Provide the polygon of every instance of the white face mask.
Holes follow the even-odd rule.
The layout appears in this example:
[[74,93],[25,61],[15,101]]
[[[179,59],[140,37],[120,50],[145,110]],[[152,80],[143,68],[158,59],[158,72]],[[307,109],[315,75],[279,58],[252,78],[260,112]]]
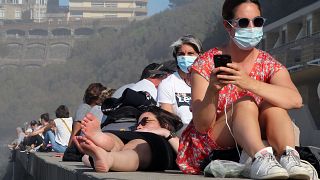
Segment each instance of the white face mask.
[[233,38],[232,36],[232,39],[234,42],[240,49],[245,50],[250,50],[254,48],[261,40],[263,36],[263,28],[261,27],[256,27],[252,28],[234,28],[235,30],[235,34]]
[[177,59],[177,63],[180,69],[185,73],[189,73],[189,68],[197,58],[197,56],[178,56]]

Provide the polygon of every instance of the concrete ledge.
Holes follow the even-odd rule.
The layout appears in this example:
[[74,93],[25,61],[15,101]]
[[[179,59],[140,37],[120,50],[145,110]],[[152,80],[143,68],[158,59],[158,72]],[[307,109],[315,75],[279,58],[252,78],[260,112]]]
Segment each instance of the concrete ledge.
[[100,180],[104,179],[123,180],[135,179],[144,180],[156,179],[167,180],[190,180],[205,179],[206,177],[199,175],[187,175],[183,174],[179,171],[151,172],[118,172],[98,173],[94,172],[92,168],[85,167],[81,162],[63,162],[61,157],[56,157],[57,153],[52,152],[48,153],[41,153],[39,152],[27,154],[28,153],[16,151],[16,155],[14,168],[15,176],[13,179],[18,179],[39,180],[43,179],[50,180]]

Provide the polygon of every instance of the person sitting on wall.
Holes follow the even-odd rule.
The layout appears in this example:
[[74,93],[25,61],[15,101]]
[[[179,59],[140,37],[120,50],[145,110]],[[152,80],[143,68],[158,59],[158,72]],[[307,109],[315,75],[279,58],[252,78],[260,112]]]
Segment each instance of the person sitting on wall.
[[71,133],[72,123],[73,122],[72,117],[69,116],[69,112],[68,108],[64,105],[60,105],[55,111],[56,117],[57,118],[53,120],[52,123],[48,124],[47,126],[55,129],[55,132],[51,131],[47,131],[44,136],[44,146],[46,146],[49,142],[50,140],[52,148],[55,152],[63,153],[66,150]]

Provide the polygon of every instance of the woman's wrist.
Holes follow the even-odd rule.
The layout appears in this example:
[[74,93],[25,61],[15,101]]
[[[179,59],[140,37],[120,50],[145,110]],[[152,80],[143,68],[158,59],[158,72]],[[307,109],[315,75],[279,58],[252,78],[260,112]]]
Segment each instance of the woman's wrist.
[[168,141],[173,138],[177,136],[176,135],[174,132],[170,132],[168,136],[167,136],[164,138]]

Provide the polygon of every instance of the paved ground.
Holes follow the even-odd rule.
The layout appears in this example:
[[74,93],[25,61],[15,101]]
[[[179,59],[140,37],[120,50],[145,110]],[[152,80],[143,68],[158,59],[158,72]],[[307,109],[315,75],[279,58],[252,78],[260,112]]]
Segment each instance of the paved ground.
[[[129,180],[133,179],[146,180],[188,180],[209,179],[201,175],[185,175],[178,171],[154,172],[120,172],[98,173],[94,172],[91,168],[84,167],[82,163],[78,162],[62,162],[62,157],[56,157],[56,153],[32,153],[28,155],[18,152],[16,160],[16,169],[21,169],[23,168],[33,177],[28,177],[27,179],[65,180],[100,180],[104,179],[121,180]],[[16,176],[16,179],[19,179],[19,176]],[[21,161],[21,165],[17,164]],[[19,170],[15,171],[19,173]]]

